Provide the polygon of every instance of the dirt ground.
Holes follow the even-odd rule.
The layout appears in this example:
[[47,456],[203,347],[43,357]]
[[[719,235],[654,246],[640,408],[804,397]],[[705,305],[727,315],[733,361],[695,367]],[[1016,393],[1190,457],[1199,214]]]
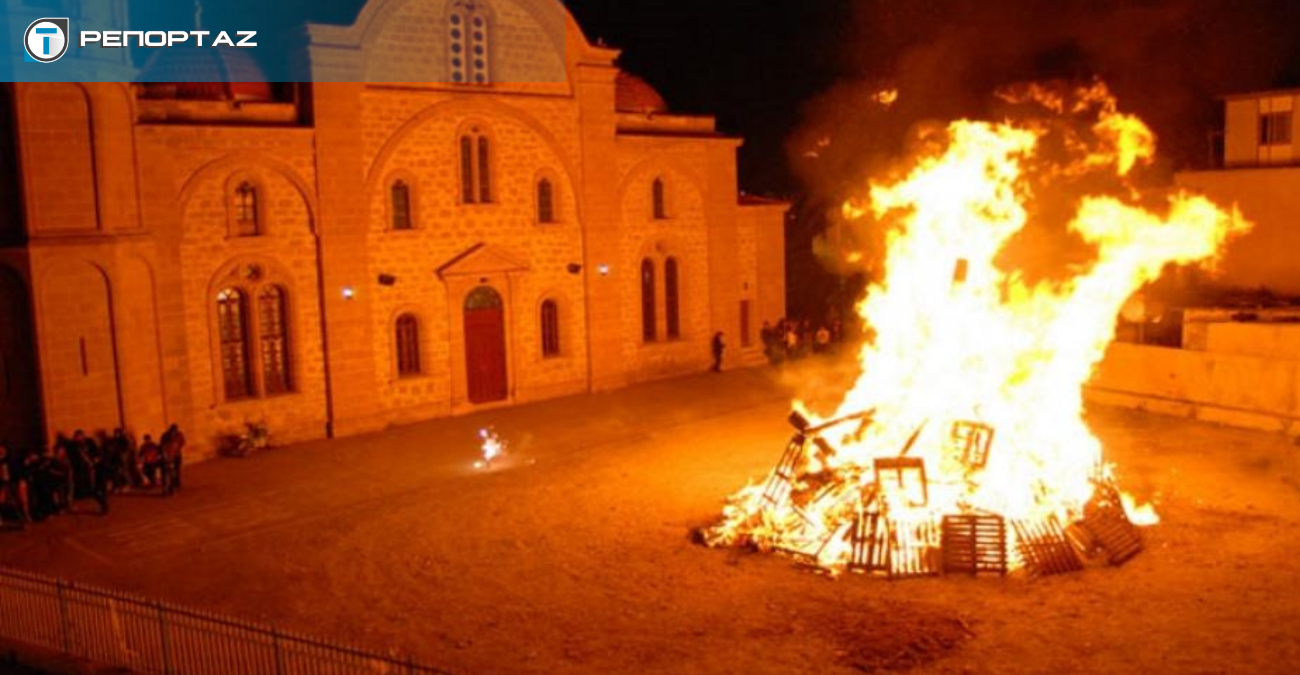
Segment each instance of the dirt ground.
[[[1284,438],[1099,407],[1088,414],[1129,490],[1156,498],[1164,523],[1145,532],[1148,550],[1125,566],[1039,580],[940,578],[894,582],[852,575],[834,581],[775,556],[703,548],[691,543],[690,531],[714,517],[726,495],[772,468],[787,438],[789,382],[814,382],[812,372],[746,371],[645,385],[614,394],[587,396],[392,430],[375,436],[272,450],[245,460],[217,460],[192,467],[182,493],[171,500],[142,495],[117,498],[110,516],[71,515],[0,538],[0,563],[108,586],[404,654],[463,675],[573,674],[586,675],[902,672],[928,674],[1113,673],[1300,673],[1300,450]],[[493,424],[510,445],[510,466],[475,472],[477,428]]]

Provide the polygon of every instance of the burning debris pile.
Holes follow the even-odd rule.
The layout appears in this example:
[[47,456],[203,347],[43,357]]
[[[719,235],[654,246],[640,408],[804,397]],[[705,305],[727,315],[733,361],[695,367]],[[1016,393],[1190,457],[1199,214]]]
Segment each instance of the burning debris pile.
[[[1103,460],[1101,444],[1082,420],[1082,387],[1114,336],[1117,315],[1130,296],[1159,277],[1167,265],[1208,264],[1228,238],[1251,227],[1240,216],[1187,193],[1161,194],[1160,205],[1133,183],[1132,170],[1154,159],[1155,137],[1138,118],[1120,112],[1104,84],[1073,90],[1034,85],[1003,93],[1004,100],[1039,112],[1030,122],[956,121],[946,128],[896,182],[871,185],[869,205],[846,204],[849,219],[870,218],[888,230],[884,278],[870,288],[858,311],[872,333],[858,354],[863,373],[830,418],[818,418],[797,402],[790,421],[797,431],[768,479],[739,491],[725,506],[722,521],[700,533],[710,546],[741,545],[785,553],[831,572],[856,571],[900,577],[946,573],[1001,574],[1021,568],[1039,576],[1077,570],[1095,556],[1118,566],[1143,547],[1136,527],[1157,520],[1151,507],[1138,508],[1117,488],[1114,468]],[[1007,263],[1005,253],[1045,203],[1064,200],[1071,204],[1068,234],[1091,251],[1091,262],[1073,267],[1068,277],[1036,280]]]

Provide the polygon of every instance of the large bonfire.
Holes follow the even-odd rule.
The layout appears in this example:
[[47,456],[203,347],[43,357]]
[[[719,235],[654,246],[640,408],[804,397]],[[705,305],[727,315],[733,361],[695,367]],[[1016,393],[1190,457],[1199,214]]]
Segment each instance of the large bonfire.
[[[1209,265],[1227,239],[1251,227],[1240,216],[1191,193],[1138,190],[1132,174],[1155,157],[1155,136],[1139,118],[1121,112],[1104,84],[1079,88],[1024,86],[1000,94],[1010,105],[1038,112],[1030,122],[955,121],[928,139],[928,148],[893,182],[871,182],[868,197],[844,205],[847,218],[888,228],[883,279],[872,285],[858,309],[870,335],[858,354],[862,373],[832,415],[819,418],[797,403],[792,420],[800,431],[773,474],[731,497],[720,522],[701,533],[710,545],[746,545],[796,554],[831,572],[854,568],[891,572],[909,555],[916,571],[934,570],[923,558],[940,547],[944,517],[988,515],[1018,526],[1004,531],[1010,569],[1024,564],[1025,550],[1016,540],[1064,530],[1084,517],[1103,489],[1113,494],[1114,473],[1083,417],[1082,388],[1114,337],[1120,311],[1133,294],[1158,278],[1168,265]],[[1007,249],[1045,199],[1069,202],[1068,234],[1091,251],[1090,259],[1063,275],[1034,278],[1004,260]],[[1147,525],[1157,519],[1150,507],[1137,508],[1125,494],[1122,507],[1132,521]],[[887,539],[895,560],[869,550]]]

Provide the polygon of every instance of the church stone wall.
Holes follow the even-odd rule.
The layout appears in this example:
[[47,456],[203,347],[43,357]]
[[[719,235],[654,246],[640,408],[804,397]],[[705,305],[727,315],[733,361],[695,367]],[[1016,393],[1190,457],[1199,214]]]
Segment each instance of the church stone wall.
[[[538,9],[550,0],[492,0],[496,77],[528,79],[557,64],[573,79],[553,84],[508,83],[458,88],[443,84],[316,83],[303,101],[235,105],[225,101],[135,101],[136,90],[121,84],[36,84],[12,88],[27,236],[0,252],[8,270],[4,307],[20,307],[27,292],[40,374],[36,389],[47,439],[56,431],[126,429],[158,435],[169,422],[185,427],[195,456],[212,452],[249,422],[265,423],[277,443],[359,433],[398,424],[700,371],[710,364],[710,336],[721,329],[733,347],[727,366],[739,365],[738,303],[751,300],[751,330],[784,311],[780,207],[739,207],[736,202],[734,140],[713,133],[709,119],[646,116],[633,130],[616,110],[614,50],[590,45],[567,16],[551,17]],[[225,392],[216,299],[224,287],[244,290],[249,315],[258,313],[257,292],[271,284],[286,292],[291,391],[232,400]],[[355,27],[313,31],[313,53],[329,54],[331,67],[355,68],[346,46],[374,42],[382,49],[427,52],[424,67],[437,69],[445,55],[443,0],[372,0]],[[505,401],[477,406],[469,401],[465,299],[479,285],[491,285],[503,298],[508,390]],[[459,136],[475,130],[490,140],[491,204],[462,204]],[[395,323],[406,312],[419,319],[421,373],[398,374]],[[246,180],[257,188],[260,233],[245,237],[234,226],[235,188]],[[655,262],[656,341],[642,337],[640,268],[643,258]],[[671,256],[679,263],[680,338],[667,337],[664,262]],[[393,230],[390,187],[397,178],[410,185],[414,230]],[[548,298],[559,305],[560,354],[543,355],[541,307]],[[556,223],[538,224],[536,186],[542,177],[554,184]],[[651,185],[657,177],[665,182],[667,218],[654,218]],[[259,335],[252,334],[248,354],[252,370],[260,370]],[[5,363],[21,336],[9,331]],[[1,406],[0,430],[16,414]]]

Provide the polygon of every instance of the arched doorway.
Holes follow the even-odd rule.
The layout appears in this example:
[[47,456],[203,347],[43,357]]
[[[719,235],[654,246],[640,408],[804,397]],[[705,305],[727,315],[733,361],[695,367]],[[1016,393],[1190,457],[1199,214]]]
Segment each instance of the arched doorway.
[[0,441],[11,446],[30,446],[41,441],[42,433],[41,397],[38,384],[30,305],[24,282],[19,275],[6,267],[0,265]]
[[468,397],[471,403],[480,404],[502,401],[508,399],[508,376],[506,358],[505,323],[504,305],[501,295],[490,286],[479,286],[468,294],[464,308],[464,324],[468,386]]

